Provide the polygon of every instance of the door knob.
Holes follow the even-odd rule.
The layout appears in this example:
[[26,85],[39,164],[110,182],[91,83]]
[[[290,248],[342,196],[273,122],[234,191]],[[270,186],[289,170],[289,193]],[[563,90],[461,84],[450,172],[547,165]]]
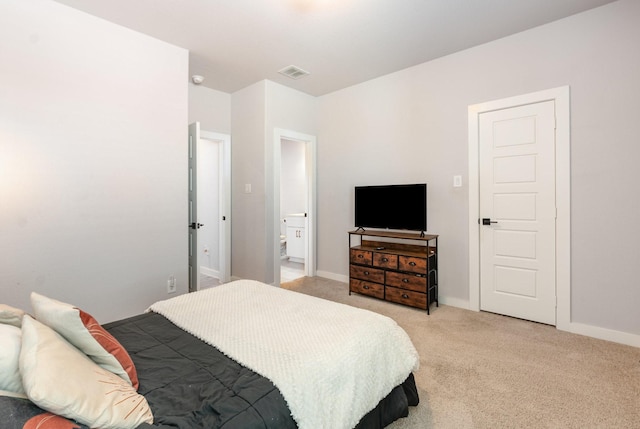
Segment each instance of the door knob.
[[489,218],[483,218],[482,221],[482,225],[489,225],[494,223],[498,223],[497,221],[493,221]]

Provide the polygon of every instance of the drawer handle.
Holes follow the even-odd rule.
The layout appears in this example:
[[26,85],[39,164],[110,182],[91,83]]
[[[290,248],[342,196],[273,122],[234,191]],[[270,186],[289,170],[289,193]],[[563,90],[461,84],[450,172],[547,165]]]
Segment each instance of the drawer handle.
[[358,258],[362,258],[365,257],[361,254],[358,254],[357,256]]
[[368,271],[364,271],[365,276],[366,275],[369,275],[371,273]]
[[384,262],[388,262],[389,261],[388,258],[382,258],[383,263]]
[[402,298],[407,299],[410,297],[406,294],[402,294]]
[[409,265],[412,266],[416,266],[416,263],[412,261],[413,262],[409,262]]
[[365,285],[364,284],[363,289],[368,290],[369,288],[369,286]]
[[409,279],[405,278],[403,278],[402,281],[404,283],[409,283]]

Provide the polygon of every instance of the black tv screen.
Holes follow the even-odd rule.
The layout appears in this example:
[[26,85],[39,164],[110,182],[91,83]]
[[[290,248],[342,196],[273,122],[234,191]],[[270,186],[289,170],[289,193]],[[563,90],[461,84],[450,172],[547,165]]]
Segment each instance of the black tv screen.
[[355,187],[355,226],[359,228],[368,228],[425,231],[427,230],[427,184],[409,184],[407,185],[365,186]]

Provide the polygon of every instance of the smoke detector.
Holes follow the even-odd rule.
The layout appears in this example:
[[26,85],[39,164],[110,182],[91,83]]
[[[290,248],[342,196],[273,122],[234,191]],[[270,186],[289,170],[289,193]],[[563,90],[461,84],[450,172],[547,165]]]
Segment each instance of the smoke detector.
[[197,85],[201,84],[204,80],[204,77],[200,75],[193,75],[192,78],[192,82]]
[[290,65],[278,71],[279,73],[284,75],[292,79],[296,80],[301,78],[310,74],[309,72],[302,69],[296,66],[292,65]]

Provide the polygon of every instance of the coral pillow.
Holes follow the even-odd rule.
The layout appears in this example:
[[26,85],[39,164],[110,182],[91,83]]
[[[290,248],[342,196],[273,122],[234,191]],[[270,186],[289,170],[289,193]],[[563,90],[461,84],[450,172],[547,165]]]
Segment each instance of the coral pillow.
[[124,429],[135,428],[144,422],[152,424],[153,418],[146,399],[135,391],[128,383],[107,370],[101,368],[49,327],[29,317],[24,317],[22,325],[22,346],[19,362],[24,388],[30,400],[45,410],[77,421],[90,427],[107,429],[114,428]]
[[21,346],[21,331],[18,327],[4,324],[0,324],[0,390],[7,391],[13,393],[24,395],[24,391],[18,365]]
[[101,367],[117,375],[132,385],[136,390],[139,386],[137,374],[133,361],[122,345],[109,333],[89,314],[71,305],[32,292],[31,299],[36,319],[53,329],[69,342],[88,356]]
[[15,326],[19,328],[21,326],[22,318],[25,313],[24,311],[10,306],[5,304],[0,304],[0,324],[7,324]]

